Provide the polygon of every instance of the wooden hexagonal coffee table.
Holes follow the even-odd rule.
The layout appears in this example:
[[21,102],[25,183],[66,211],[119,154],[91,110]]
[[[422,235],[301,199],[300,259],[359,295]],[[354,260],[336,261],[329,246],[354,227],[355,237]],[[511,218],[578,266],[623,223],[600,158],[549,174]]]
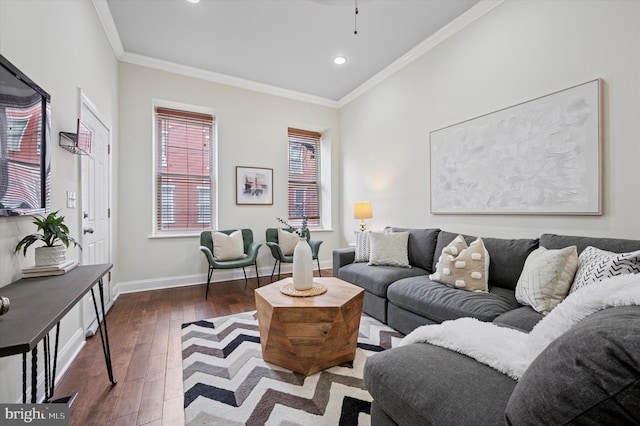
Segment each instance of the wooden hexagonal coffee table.
[[325,369],[353,360],[355,355],[364,295],[364,289],[336,278],[314,278],[314,282],[324,284],[328,291],[321,295],[306,297],[291,297],[280,292],[280,287],[291,282],[291,278],[287,278],[255,290],[255,296],[263,358],[266,361],[305,375],[310,375]]

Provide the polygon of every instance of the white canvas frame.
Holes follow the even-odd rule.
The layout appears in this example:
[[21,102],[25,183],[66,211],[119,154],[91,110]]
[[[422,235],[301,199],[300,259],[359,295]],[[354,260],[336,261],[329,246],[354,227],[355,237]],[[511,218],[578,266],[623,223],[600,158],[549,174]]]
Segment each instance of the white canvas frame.
[[431,132],[430,137],[430,180],[431,212],[435,214],[561,214],[602,215],[601,132],[601,80],[597,79],[564,90]]

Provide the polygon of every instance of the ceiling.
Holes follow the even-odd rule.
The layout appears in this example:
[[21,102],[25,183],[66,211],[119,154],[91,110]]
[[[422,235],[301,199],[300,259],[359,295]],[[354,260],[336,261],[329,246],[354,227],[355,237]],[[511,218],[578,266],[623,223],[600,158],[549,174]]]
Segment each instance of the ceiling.
[[[106,0],[107,7],[98,10],[106,29],[110,23],[112,29],[110,39],[119,39],[124,57],[139,63],[151,62],[176,65],[218,76],[227,77],[335,102],[339,101],[394,63],[413,59],[415,48],[475,5],[479,0],[357,0],[358,14],[356,20],[355,9],[356,0],[202,0],[196,4],[183,0]],[[344,56],[347,60],[344,65],[335,65],[332,60],[337,56]]]

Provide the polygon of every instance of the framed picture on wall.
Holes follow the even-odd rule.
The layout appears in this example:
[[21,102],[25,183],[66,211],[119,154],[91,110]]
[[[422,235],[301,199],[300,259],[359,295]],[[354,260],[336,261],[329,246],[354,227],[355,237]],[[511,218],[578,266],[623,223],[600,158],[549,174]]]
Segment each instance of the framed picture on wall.
[[602,215],[602,209],[602,130],[601,79],[591,81],[431,132],[430,136],[431,178],[431,213],[436,214],[547,214]]
[[273,169],[268,168],[236,166],[236,205],[273,205]]

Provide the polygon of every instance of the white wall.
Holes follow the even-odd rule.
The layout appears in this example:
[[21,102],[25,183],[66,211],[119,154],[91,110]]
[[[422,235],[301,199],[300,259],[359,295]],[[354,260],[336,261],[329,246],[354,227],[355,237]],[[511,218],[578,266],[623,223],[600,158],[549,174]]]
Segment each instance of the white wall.
[[[104,116],[116,127],[117,113],[117,62],[108,43],[91,2],[71,0],[1,0],[0,5],[0,53],[50,94],[52,99],[52,209],[62,209],[73,236],[79,237],[80,213],[77,209],[66,209],[66,190],[73,191],[80,195],[78,157],[58,147],[58,131],[74,131],[78,114],[78,88],[82,88]],[[33,249],[29,251],[27,259],[20,255],[13,255],[13,248],[24,235],[36,231],[30,217],[17,218],[0,218],[0,296],[4,286],[19,278],[21,268],[33,265]],[[0,402],[16,402],[21,399],[21,356],[0,358]],[[62,320],[60,342],[62,363],[66,362],[83,338],[80,308],[75,308]],[[79,259],[79,249],[70,249],[67,257]]]
[[[543,1],[521,0],[506,2],[341,109],[342,213],[344,219],[343,238],[350,241],[357,226],[351,211],[353,202],[365,199],[372,201],[374,218],[368,221],[370,230],[390,225],[416,227],[438,227],[454,232],[500,237],[535,237],[544,232],[640,239],[637,213],[640,209],[640,197],[635,178],[640,152],[640,34],[640,1]],[[430,215],[429,186],[429,132],[450,125],[598,78],[604,79],[603,103],[604,117],[604,214],[600,216]]]
[[[276,217],[287,217],[287,128],[291,126],[324,132],[326,146],[332,149],[322,157],[323,165],[331,165],[332,172],[324,176],[335,185],[338,181],[339,110],[210,82],[128,63],[121,63],[119,67],[120,117],[120,144],[116,160],[120,182],[117,232],[121,240],[115,264],[118,270],[117,291],[132,291],[138,289],[206,282],[207,262],[199,250],[199,236],[164,238],[151,238],[153,224],[152,209],[153,180],[152,171],[153,100],[157,99],[208,108],[216,112],[218,143],[217,155],[218,209],[217,229],[252,228],[255,240],[263,242],[258,259],[260,275],[270,274],[274,261],[264,242],[266,228],[279,226]],[[235,166],[272,168],[274,177],[274,204],[266,206],[235,205]],[[339,232],[330,231],[312,231],[312,238],[324,241],[320,251],[321,264],[330,268],[331,251],[340,243]],[[332,205],[328,219],[333,226],[338,226],[339,189],[330,185],[325,190],[323,202]],[[214,280],[242,277],[242,269],[214,272]],[[247,273],[255,276],[254,268],[247,268]]]

